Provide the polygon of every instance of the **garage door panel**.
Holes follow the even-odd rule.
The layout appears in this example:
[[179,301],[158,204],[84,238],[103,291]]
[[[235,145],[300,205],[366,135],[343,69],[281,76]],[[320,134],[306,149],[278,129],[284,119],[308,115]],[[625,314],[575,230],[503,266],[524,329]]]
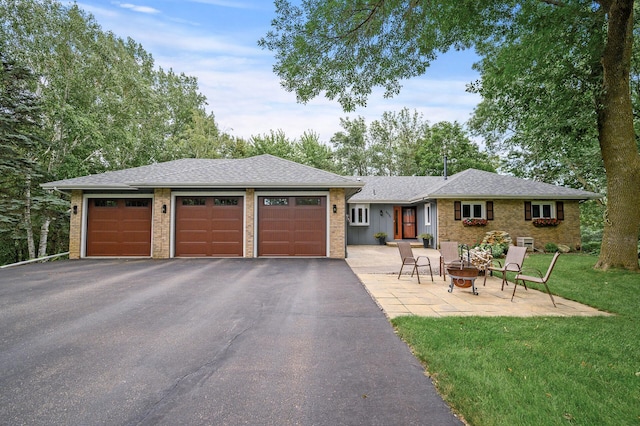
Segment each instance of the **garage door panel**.
[[151,256],[151,238],[152,204],[150,198],[134,199],[94,198],[89,200],[88,205],[86,255],[90,256]]
[[175,256],[203,257],[214,256],[218,257],[243,256],[244,219],[243,197],[188,196],[190,197],[176,197]]
[[258,201],[258,256],[326,256],[326,196],[305,196],[301,197],[293,196],[284,197],[280,196],[271,197],[259,196]]
[[304,242],[295,242],[294,247],[295,256],[317,256],[317,254],[320,250],[324,250],[324,245],[319,243],[313,243],[302,241]]

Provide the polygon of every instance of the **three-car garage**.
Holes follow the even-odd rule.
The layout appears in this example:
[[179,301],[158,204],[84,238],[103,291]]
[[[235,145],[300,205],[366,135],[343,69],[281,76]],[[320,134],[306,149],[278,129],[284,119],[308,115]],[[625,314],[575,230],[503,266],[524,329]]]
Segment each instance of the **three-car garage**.
[[347,200],[364,186],[362,181],[263,153],[254,157],[207,159],[187,158],[50,182],[42,185],[44,189],[70,193],[70,208],[69,258],[76,259],[87,257],[151,257],[156,259],[206,257],[288,257],[295,256],[344,258],[346,254]]
[[[246,204],[244,195],[211,195],[189,194],[174,196],[172,205],[174,213],[172,239],[173,257],[241,257],[245,255],[246,225]],[[327,199],[326,195],[304,195],[279,194],[257,196],[253,201],[256,212],[256,251],[258,256],[327,256],[327,224],[328,220]],[[153,198],[118,198],[114,196],[109,198],[91,197],[86,199],[87,212],[86,256],[152,257],[152,244]]]

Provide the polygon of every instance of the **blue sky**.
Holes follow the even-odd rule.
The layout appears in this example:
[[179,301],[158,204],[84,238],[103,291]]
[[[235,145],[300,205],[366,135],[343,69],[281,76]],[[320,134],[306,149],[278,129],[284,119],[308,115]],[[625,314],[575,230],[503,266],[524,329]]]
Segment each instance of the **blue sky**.
[[442,120],[466,122],[480,98],[465,92],[465,85],[478,78],[478,74],[470,68],[475,58],[471,52],[455,52],[444,55],[435,61],[424,76],[405,82],[401,94],[391,99],[384,99],[380,91],[374,92],[370,98],[367,106],[347,115],[336,102],[320,97],[304,105],[296,103],[295,94],[287,92],[280,87],[279,80],[272,70],[274,54],[257,46],[257,40],[265,35],[276,10],[271,0],[137,0],[132,2],[104,0],[82,0],[77,2],[79,7],[92,14],[104,31],[110,31],[122,38],[130,37],[142,45],[154,58],[156,65],[197,77],[200,90],[207,98],[209,112],[213,112],[221,129],[236,136],[247,138],[281,128],[290,139],[298,138],[304,131],[314,130],[325,143],[340,129],[340,118],[363,116],[368,124],[380,118],[385,111],[399,111],[404,107],[419,111],[432,124]]

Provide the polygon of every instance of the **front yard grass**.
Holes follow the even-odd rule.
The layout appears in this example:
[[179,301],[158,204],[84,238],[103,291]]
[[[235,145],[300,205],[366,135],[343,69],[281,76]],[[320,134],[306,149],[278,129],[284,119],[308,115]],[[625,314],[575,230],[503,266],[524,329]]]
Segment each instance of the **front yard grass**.
[[[471,425],[640,425],[640,274],[623,271],[602,272],[591,269],[597,259],[591,256],[568,254],[560,257],[549,283],[552,293],[616,314],[609,317],[449,317],[445,318],[399,317],[392,320],[397,332],[412,348],[418,358],[422,361],[444,399]],[[552,255],[531,255],[525,261],[525,267],[546,271]]]

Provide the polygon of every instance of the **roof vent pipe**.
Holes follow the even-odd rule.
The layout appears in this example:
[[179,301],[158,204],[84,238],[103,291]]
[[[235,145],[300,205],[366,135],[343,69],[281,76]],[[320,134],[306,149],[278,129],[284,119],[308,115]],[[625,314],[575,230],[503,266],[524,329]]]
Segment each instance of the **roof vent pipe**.
[[444,158],[444,180],[447,180],[447,156],[445,153]]

